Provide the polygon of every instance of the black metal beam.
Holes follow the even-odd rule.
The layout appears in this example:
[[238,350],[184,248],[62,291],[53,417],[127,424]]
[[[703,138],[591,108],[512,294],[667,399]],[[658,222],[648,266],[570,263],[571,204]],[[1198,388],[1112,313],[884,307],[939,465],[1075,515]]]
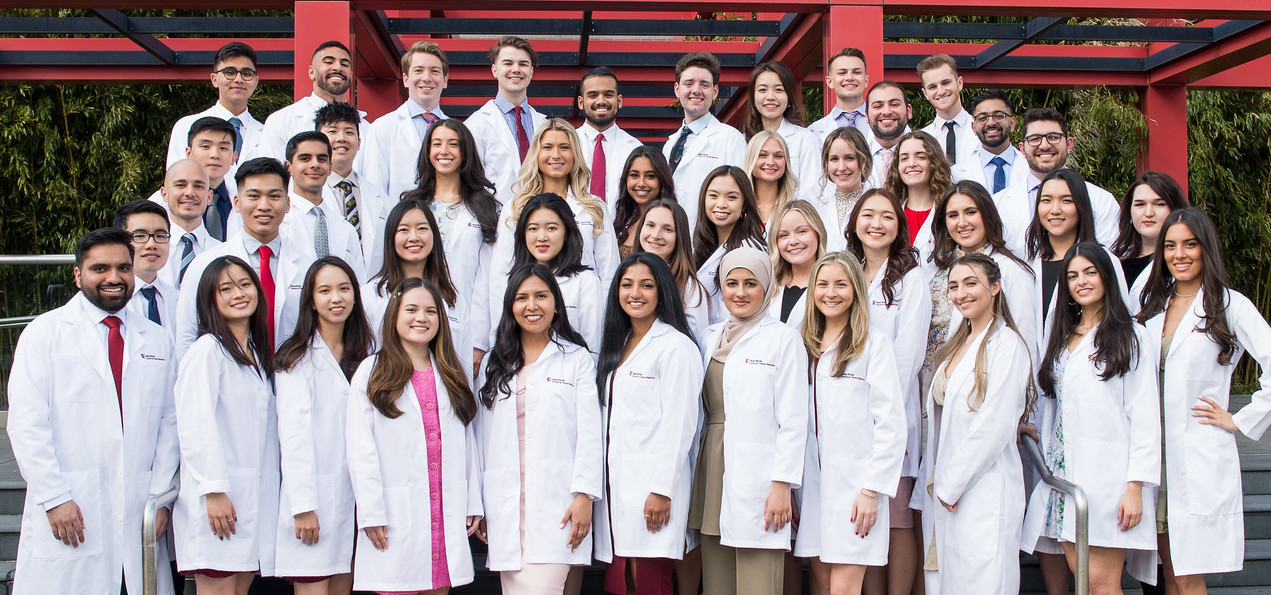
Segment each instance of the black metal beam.
[[1219,42],[1257,26],[1264,24],[1264,21],[1252,20],[1232,20],[1221,24],[1213,29],[1213,37],[1211,43],[1182,43],[1171,46],[1151,54],[1146,59],[1145,64],[1146,70],[1153,70],[1171,62],[1181,59],[1193,53],[1204,49],[1212,43]]
[[[212,36],[249,37],[270,35],[291,36],[294,32],[294,20],[290,17],[129,17],[133,33],[178,35],[193,34]],[[98,17],[0,17],[0,35],[69,35],[114,34],[118,31]]]
[[[151,54],[138,51],[1,51],[0,56],[0,65],[43,66],[157,66],[165,64]],[[293,51],[257,51],[257,66],[290,66],[293,62]],[[210,67],[215,56],[216,51],[186,51],[177,53],[177,65],[200,65]]]
[[389,31],[398,34],[538,35],[553,35],[576,36],[586,32],[592,35],[643,36],[763,37],[779,34],[780,23],[775,21],[729,20],[621,20],[615,19],[591,20],[589,28],[585,19],[520,19],[512,20],[477,18],[389,18],[388,23]]
[[113,9],[94,9],[94,14],[120,33],[167,65],[174,65],[177,61],[176,53],[169,47],[150,34],[138,33],[133,30],[133,26],[129,18],[120,11]]
[[[1004,56],[984,70],[1032,71],[1083,71],[1144,73],[1144,59],[1136,58],[1067,57],[1015,56]],[[884,69],[914,69],[926,55],[885,55],[884,60]],[[968,68],[973,56],[954,56],[960,68]]]
[[[1157,42],[1207,42],[1213,39],[1213,29],[1207,27],[1093,25],[1059,25],[1033,38],[1038,41]],[[1026,24],[990,23],[950,23],[885,21],[884,26],[884,38],[889,39],[946,39],[969,40],[992,39],[1001,40],[1026,38]]]
[[[668,105],[676,99],[672,85],[624,85],[618,88],[625,99],[665,99]],[[497,85],[492,81],[487,84],[451,84],[445,91],[445,97],[449,98],[464,97],[490,98],[497,92]],[[562,84],[541,84],[535,83],[532,87],[532,95],[536,97],[574,97],[577,90],[576,85]],[[721,85],[719,97],[721,101],[729,98],[740,88]],[[624,113],[633,106],[621,108]]]
[[586,65],[591,27],[593,23],[591,10],[583,13],[583,20],[581,30],[580,40],[579,59],[578,65],[582,66]]
[[1031,20],[1025,27],[1025,34],[1023,38],[1019,39],[1004,40],[997,42],[974,57],[973,68],[984,68],[999,60],[1025,43],[1034,39],[1039,35],[1056,26],[1066,21],[1067,17],[1042,17]]
[[[662,67],[673,68],[683,53],[633,52],[589,52],[584,66],[635,67]],[[538,51],[539,67],[560,66],[579,66],[579,57],[578,52]],[[447,52],[451,66],[488,66],[489,62],[485,52],[467,51]],[[754,67],[756,64],[754,54],[730,53],[717,53],[716,56],[724,67]]]

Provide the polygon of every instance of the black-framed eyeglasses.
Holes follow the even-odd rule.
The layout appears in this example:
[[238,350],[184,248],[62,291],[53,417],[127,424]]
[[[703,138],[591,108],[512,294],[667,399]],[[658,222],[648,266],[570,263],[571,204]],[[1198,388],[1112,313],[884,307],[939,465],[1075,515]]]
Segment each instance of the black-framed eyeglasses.
[[1029,145],[1034,147],[1039,146],[1044,138],[1048,144],[1053,145],[1058,144],[1068,136],[1059,132],[1051,132],[1053,133],[1028,135],[1022,139]]
[[137,244],[144,244],[153,238],[156,243],[161,244],[169,243],[171,237],[169,233],[165,231],[157,231],[152,233],[141,231],[131,232],[132,241]]
[[985,123],[990,117],[996,122],[1004,122],[1015,116],[1012,114],[1001,111],[996,111],[991,113],[981,113],[973,116],[973,120],[978,123]]
[[215,71],[215,72],[219,73],[231,80],[241,75],[246,82],[252,80],[257,76],[257,70],[249,68],[244,68],[240,69],[231,66],[227,66]]

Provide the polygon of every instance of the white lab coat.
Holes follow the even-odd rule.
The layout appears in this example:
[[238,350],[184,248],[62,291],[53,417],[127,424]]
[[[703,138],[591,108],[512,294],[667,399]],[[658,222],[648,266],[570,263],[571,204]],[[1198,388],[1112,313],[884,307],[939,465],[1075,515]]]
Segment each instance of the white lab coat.
[[[702,132],[693,134],[686,142],[680,162],[673,175],[676,197],[680,204],[685,209],[691,232],[697,221],[701,187],[711,171],[722,165],[743,167],[746,148],[746,138],[733,127],[720,121],[711,113],[702,117],[708,122]],[[663,146],[663,152],[669,163],[672,151],[683,129],[682,124],[680,129],[672,133]]]
[[[807,307],[809,292],[813,289],[808,286],[796,301],[784,323],[798,332],[801,327]],[[780,315],[782,307],[783,295],[786,288],[783,286],[777,286],[775,294],[769,304],[768,315],[775,320],[781,321]]]
[[[383,245],[387,215],[391,205],[385,205],[382,197],[376,197],[362,188],[364,179],[356,171],[352,171],[346,178],[332,171],[322,189],[323,207],[329,218],[333,215],[344,220],[354,232],[355,240],[359,247],[358,253],[363,257],[363,271],[367,277],[378,272],[383,263]],[[340,197],[344,194],[336,185],[345,180],[354,185],[352,196],[357,204],[359,220],[359,226],[355,229],[347,219],[345,203]],[[366,278],[358,278],[359,283]]]
[[[968,347],[948,378],[943,407],[935,404],[930,392],[927,397],[928,421],[928,456],[935,460],[931,470],[935,498],[958,506],[956,511],[950,512],[937,502],[924,513],[933,515],[939,570],[940,593],[951,595],[966,593],[1015,593],[1019,587],[1018,549],[1025,507],[1022,461],[1016,447],[1016,429],[1025,407],[1025,389],[1031,369],[1027,348],[1015,333],[999,321],[989,341],[985,360],[987,367],[985,399],[974,412],[967,407],[975,379],[975,360],[985,333],[970,338]],[[936,368],[934,375],[945,375],[947,361]],[[926,491],[926,478],[920,478],[918,489]]]
[[[664,322],[656,321],[627,358],[603,380],[602,393],[605,405],[602,410],[606,434],[606,495],[597,503],[595,517],[597,559],[608,562],[613,556],[681,559],[685,550],[684,540],[693,478],[689,454],[700,420],[700,394],[704,373],[697,345],[693,340]],[[644,509],[647,498],[654,493],[671,499],[670,520],[658,533],[650,533],[645,524]]]
[[[801,519],[794,550],[796,557],[817,557],[824,563],[881,566],[886,564],[889,541],[889,499],[896,493],[903,461],[906,435],[901,388],[892,342],[886,334],[871,330],[864,353],[847,364],[841,376],[832,376],[838,347],[829,349],[817,360],[810,398],[812,413],[808,420],[809,432],[801,493]],[[878,518],[869,535],[856,536],[853,509],[857,495],[866,488],[877,493]]]
[[[315,259],[311,243],[295,228],[284,224],[279,231],[283,247],[276,255],[276,270],[271,271],[275,282],[274,313],[274,330],[275,348],[292,335],[299,316],[299,307],[304,278],[309,267]],[[231,255],[242,259],[250,266],[258,265],[260,260],[257,254],[248,252],[241,232],[228,238],[226,242],[207,249],[193,260],[187,270],[186,279],[179,294],[177,308],[177,324],[174,331],[177,352],[179,359],[196,339],[198,326],[196,300],[198,282],[207,266],[217,257]]]
[[[276,568],[279,576],[294,577],[326,576],[350,572],[355,531],[354,502],[345,451],[345,426],[349,383],[333,354],[319,335],[311,340],[307,353],[288,371],[276,372],[276,401],[281,459],[282,481],[278,511]],[[315,511],[320,527],[318,544],[306,545],[295,537],[295,514]]]
[[[65,305],[39,316],[26,327],[17,344],[8,383],[9,414],[7,428],[13,453],[26,485],[13,593],[118,592],[122,576],[130,592],[141,592],[141,544],[143,512],[148,499],[162,494],[173,484],[178,462],[175,410],[170,393],[176,370],[171,338],[161,327],[123,309],[116,314],[124,320],[123,421],[108,358],[104,313],[78,294]],[[84,541],[75,549],[54,538],[45,511],[73,499],[83,516]],[[160,572],[159,593],[172,593],[171,579]],[[161,539],[159,560],[167,560],[164,544]]]
[[[465,121],[475,140],[477,150],[480,155],[486,177],[495,185],[497,197],[504,203],[512,196],[512,187],[518,176],[522,163],[516,138],[493,99],[484,104]],[[532,107],[528,107],[533,128],[526,130],[527,139],[532,140],[536,130],[547,120],[546,116]],[[533,155],[535,151],[529,150],[526,157]]]
[[[169,248],[169,258],[166,264],[159,272],[159,276],[178,290],[183,282],[180,278],[181,250],[182,250],[180,240],[187,232],[176,224],[169,213],[169,221],[171,233]],[[192,232],[196,238],[193,245],[193,252],[195,256],[210,248],[220,245],[221,241],[211,237],[204,225],[201,225]],[[177,301],[174,295],[173,303],[175,307]],[[174,311],[172,321],[176,320]],[[162,203],[167,208],[166,203]]]
[[916,267],[907,272],[893,289],[895,302],[888,307],[882,283],[887,271],[885,264],[868,287],[871,331],[889,337],[899,378],[901,399],[906,420],[905,453],[901,476],[916,477],[921,453],[922,418],[919,373],[925,357],[925,350],[931,316],[931,306],[929,286],[920,268]]
[[605,156],[605,195],[601,199],[611,206],[616,203],[625,180],[625,172],[623,168],[631,152],[643,145],[639,140],[620,128],[616,123],[602,133],[595,130],[590,124],[586,122],[576,130],[583,145],[575,149],[575,156],[581,153],[594,178],[597,174],[593,165],[595,139],[598,134],[603,134],[605,138],[601,145]]
[[[981,161],[981,155],[986,152],[982,145],[976,145],[966,160],[962,160],[951,166],[951,174],[954,181],[972,181],[979,184],[992,194],[992,181],[991,174],[985,171]],[[1022,153],[1013,147],[1009,147],[1005,152],[1016,151],[1015,159],[1006,173],[1006,185],[1003,190],[1019,184],[1026,184],[1031,174],[1027,163]]]
[[[934,261],[931,256],[934,251],[934,236],[931,228],[934,217],[938,216],[933,207],[923,223],[917,230],[910,230],[911,238],[911,244],[918,252],[918,262],[927,278],[931,279],[936,272]],[[897,216],[904,216],[904,213],[898,213]]]
[[694,283],[691,278],[685,288],[682,298],[686,316],[689,327],[692,332],[694,342],[700,344],[701,339],[706,335],[708,327],[712,324],[710,320],[710,312],[711,298],[700,283]]
[[955,123],[955,135],[957,147],[955,149],[956,163],[964,163],[971,160],[972,150],[980,146],[979,140],[972,129],[972,115],[964,109],[959,109],[959,113],[951,120],[944,120],[937,115],[933,121],[920,130],[936,139],[941,149],[947,153],[946,145],[948,130],[945,126],[946,122],[951,121]]
[[[815,207],[826,229],[825,247],[827,252],[842,251],[846,249],[847,245],[848,226],[850,222],[851,209],[845,212],[841,219],[838,214],[837,200],[835,196],[837,191],[836,186],[828,181],[822,181],[817,188],[820,195],[814,200],[810,200]],[[862,185],[862,194],[872,188],[872,180],[866,179]]]
[[1127,307],[1132,316],[1137,315],[1141,308],[1141,296],[1151,275],[1152,269],[1152,263],[1149,263],[1130,284]]
[[[338,257],[345,261],[353,270],[358,282],[366,280],[369,276],[366,270],[366,260],[363,254],[361,240],[355,229],[343,216],[343,209],[333,197],[317,205],[323,212],[327,226],[329,255]],[[297,241],[304,241],[313,247],[316,222],[316,216],[309,214],[314,205],[293,192],[290,196],[290,210],[284,220],[284,226],[290,226],[295,229]],[[300,231],[306,236],[300,240]]]
[[[721,281],[717,281],[721,261],[726,252],[725,245],[721,244],[699,268],[696,274],[707,294],[706,299],[708,303],[709,325],[713,325],[728,318],[729,314],[722,301]],[[766,246],[759,243],[747,240],[742,246],[752,247],[767,252]],[[699,342],[704,337],[698,337]]]
[[[381,414],[369,401],[367,390],[377,355],[364,360],[351,380],[347,409],[347,448],[349,469],[357,502],[357,542],[354,563],[354,589],[361,591],[426,591],[434,588],[432,563],[440,558],[432,549],[432,530],[438,521],[442,524],[448,575],[454,587],[472,582],[474,574],[466,527],[467,517],[482,515],[478,477],[479,464],[472,424],[465,426],[452,409],[447,389],[435,366],[433,373],[441,435],[441,461],[430,461],[422,416],[423,412],[412,384],[407,382],[394,403],[403,414],[392,420]],[[365,533],[366,527],[387,526],[388,548],[382,552],[374,547]],[[442,500],[442,519],[432,519],[430,497]],[[440,462],[441,486],[430,485],[429,469]]]
[[[454,306],[442,303],[450,327],[452,342],[458,360],[465,369],[471,368],[473,334],[470,325],[471,304],[466,300],[464,293],[459,293]],[[388,293],[382,294],[378,291],[379,279],[373,279],[361,286],[361,294],[366,315],[378,349],[382,347],[382,327],[390,297]],[[392,288],[385,287],[385,292],[391,292]]]
[[[769,317],[765,317],[734,344],[724,365],[722,388],[725,406],[723,495],[719,521],[721,543],[728,547],[790,550],[792,528],[788,524],[779,531],[764,531],[763,509],[774,482],[785,482],[796,489],[801,485],[808,428],[808,373],[806,352],[797,331]],[[703,341],[703,370],[708,366],[714,349],[719,343],[726,323],[712,325]]]
[[[567,545],[574,525],[561,526],[560,521],[579,493],[598,500],[603,490],[603,454],[602,429],[594,363],[588,351],[561,338],[554,338],[526,373],[524,458],[526,485],[520,485],[521,454],[518,439],[516,401],[517,381],[510,382],[511,394],[499,393],[492,409],[481,408],[478,418],[478,440],[483,457],[483,498],[488,530],[489,553],[486,561],[491,572],[520,570],[523,563],[589,565],[593,549],[591,531],[573,552]],[[525,551],[521,550],[520,499],[525,499]],[[478,384],[486,382],[484,370]]]
[[[173,529],[176,537],[179,570],[207,569],[234,572],[260,572],[262,576],[274,576],[280,479],[278,430],[273,391],[269,379],[260,375],[254,367],[238,365],[214,337],[207,333],[194,342],[182,359],[175,390],[181,456],[180,461],[181,486],[173,514]],[[236,532],[230,539],[221,540],[210,530],[205,497],[212,493],[226,493],[237,515]]]
[[565,311],[572,328],[581,334],[594,358],[599,356],[605,305],[608,295],[594,271],[586,270],[570,277],[556,277],[564,301]]
[[[1058,284],[1066,282],[1066,273],[1061,271],[1056,285],[1051,292],[1050,305],[1044,312],[1041,307],[1044,302],[1044,290],[1042,262],[1038,256],[1030,263],[1034,274],[1031,280],[1035,286],[1032,292],[1036,300],[1031,306],[1031,311],[1035,313],[1032,320],[1035,330],[1034,360],[1038,362],[1041,354],[1046,348],[1053,321],[1053,313],[1057,303]],[[1115,280],[1123,301],[1128,304],[1130,299],[1129,291],[1126,285],[1119,260],[1104,247],[1105,252],[1111,261],[1115,274]],[[1016,315],[1016,305],[1011,301],[1011,294],[1008,293],[1008,302],[1015,320],[1026,340],[1033,340],[1025,331],[1023,325],[1028,324],[1027,316]]]
[[149,304],[144,295],[139,295],[144,285],[155,286],[161,325],[166,330],[176,327],[176,308],[178,297],[178,292],[164,277],[161,269],[153,284],[147,284],[138,277],[134,281],[133,295],[127,303],[126,308],[143,318],[148,318]]
[[[270,114],[264,123],[259,143],[249,151],[245,144],[243,153],[239,158],[240,163],[256,157],[271,157],[285,163],[285,149],[288,142],[293,136],[301,132],[315,130],[315,120],[317,112],[329,103],[312,93],[307,96]],[[360,119],[359,130],[359,138],[366,138],[369,123],[365,119],[366,112],[359,110]],[[355,159],[354,170],[359,169],[362,157],[360,153]]]
[[797,198],[815,202],[819,198],[824,169],[822,165],[821,152],[822,145],[821,138],[806,128],[796,125],[783,118],[777,132],[786,142],[789,148],[789,155],[787,155],[787,170],[795,175],[798,181]]
[[[1156,487],[1160,482],[1161,436],[1157,361],[1160,345],[1135,322],[1134,331],[1139,343],[1139,358],[1127,374],[1102,381],[1099,377],[1103,367],[1093,361],[1095,353],[1094,340],[1098,327],[1087,333],[1068,357],[1062,377],[1055,379],[1062,389],[1064,479],[1081,486],[1087,496],[1090,508],[1089,544],[1098,547],[1155,551],[1157,544],[1155,521]],[[1045,486],[1033,490],[1027,507],[1021,549],[1031,553],[1044,530],[1052,491],[1058,498],[1065,495]],[[1118,526],[1119,505],[1130,481],[1142,481],[1142,520],[1136,527],[1124,532]],[[1061,529],[1061,540],[1075,544],[1075,506],[1065,506]],[[1050,452],[1051,435],[1043,435],[1043,451]],[[1056,400],[1042,396],[1045,406],[1055,409]]]
[[[1201,424],[1190,410],[1206,395],[1225,410],[1229,405],[1230,377],[1243,351],[1247,351],[1260,366],[1259,389],[1252,396],[1252,402],[1235,413],[1232,420],[1245,436],[1258,441],[1271,423],[1271,334],[1271,330],[1254,304],[1237,291],[1227,290],[1226,319],[1240,347],[1232,356],[1230,365],[1217,364],[1218,346],[1200,331],[1205,313],[1203,289],[1178,325],[1170,350],[1161,366],[1165,369],[1163,404],[1168,518],[1171,558],[1177,575],[1221,573],[1241,570],[1244,557],[1244,527],[1240,464],[1234,435],[1214,426]],[[1147,321],[1147,334],[1152,337],[1162,336],[1164,312]]]
[[[378,205],[383,205],[382,214],[387,215],[389,209],[398,202],[402,194],[416,187],[418,160],[423,141],[412,120],[408,103],[414,100],[408,99],[395,110],[378,118],[367,127],[367,136],[362,140],[360,152],[364,155],[363,166],[360,173],[363,183],[363,196],[370,194]],[[440,114],[439,119],[445,119],[446,115]],[[431,113],[438,115],[439,108]]]

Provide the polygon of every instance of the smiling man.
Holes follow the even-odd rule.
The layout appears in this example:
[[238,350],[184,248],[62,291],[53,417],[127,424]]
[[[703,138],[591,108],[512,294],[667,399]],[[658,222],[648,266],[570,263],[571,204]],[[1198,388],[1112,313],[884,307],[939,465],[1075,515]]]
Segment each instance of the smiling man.
[[828,89],[835,95],[836,104],[826,116],[808,126],[808,130],[818,135],[823,140],[837,127],[853,126],[868,138],[871,133],[867,118],[867,109],[864,96],[869,86],[865,55],[860,49],[848,47],[841,50],[832,57],[827,64],[825,83]]
[[947,54],[935,54],[924,59],[916,66],[921,83],[923,95],[936,110],[934,121],[922,130],[935,137],[952,165],[968,158],[972,149],[976,144],[973,139],[971,115],[963,108],[961,97],[963,79],[958,75],[955,60]]
[[325,134],[315,131],[305,131],[290,139],[286,148],[287,168],[291,176],[290,209],[289,226],[301,225],[317,257],[332,255],[342,258],[354,271],[358,279],[367,279],[360,241],[352,225],[345,219],[343,207],[333,198],[324,198],[324,190],[332,169],[332,145]]
[[909,132],[908,123],[913,113],[904,88],[894,81],[880,81],[871,87],[866,97],[868,123],[872,134],[867,135],[873,160],[873,169],[869,182],[872,187],[881,187],[885,178],[886,171],[891,162],[900,137]]
[[[332,40],[320,44],[313,54],[307,74],[312,82],[312,94],[271,114],[265,122],[261,139],[258,145],[241,156],[241,160],[264,156],[283,161],[287,141],[300,132],[314,129],[315,113],[324,106],[335,101],[343,101],[353,82],[353,63],[349,49],[341,42]],[[364,133],[368,124],[364,119],[360,123]]]
[[[263,132],[264,125],[253,117],[248,108],[248,103],[259,83],[255,51],[247,44],[235,41],[227,44],[218,50],[214,59],[211,83],[217,90],[218,98],[215,104],[202,112],[183,117],[174,124],[170,138],[166,162],[167,167],[186,157],[187,137],[193,123],[203,117],[217,117],[230,123],[236,131],[235,152],[238,156],[255,149]],[[232,162],[228,175],[233,177]]]
[[126,231],[131,235],[134,252],[133,269],[135,279],[133,297],[127,306],[138,314],[166,328],[175,324],[176,288],[160,275],[169,260],[170,242],[171,238],[168,215],[163,207],[149,200],[141,199],[125,203],[116,212],[113,225]]
[[710,52],[696,52],[684,55],[676,64],[675,94],[684,113],[684,118],[679,130],[669,136],[662,149],[672,170],[677,200],[684,207],[691,229],[697,224],[699,196],[703,182],[710,172],[721,165],[742,166],[747,143],[741,132],[717,119],[711,112],[719,92],[718,86],[721,74],[720,62]]
[[584,145],[575,151],[581,152],[592,172],[590,188],[591,193],[612,205],[619,195],[621,182],[624,176],[623,168],[627,158],[634,149],[641,145],[640,141],[619,127],[616,122],[616,117],[622,105],[622,96],[619,91],[617,77],[609,68],[601,66],[586,72],[579,85],[578,106],[585,116],[585,124],[576,128]]
[[530,151],[529,143],[536,129],[546,120],[546,116],[533,108],[528,101],[528,89],[538,64],[537,54],[528,41],[519,37],[506,36],[490,49],[487,56],[491,63],[491,71],[498,87],[497,95],[472,114],[465,123],[473,134],[486,176],[496,186],[496,196],[505,204],[512,196],[512,185],[526,156]]
[[1015,108],[1005,93],[995,88],[984,92],[974,98],[970,104],[972,116],[972,128],[981,143],[972,150],[972,157],[952,166],[952,176],[955,181],[967,180],[976,182],[995,194],[1014,184],[1021,183],[1029,174],[1021,152],[1012,145],[1011,140],[1016,124]]
[[[353,167],[362,146],[358,128],[359,116],[357,110],[347,104],[337,102],[324,107],[317,113],[315,123],[318,131],[326,135],[331,147],[330,173],[322,191],[324,208],[329,208],[333,216],[339,216],[348,222],[358,238],[360,253],[364,258],[365,271],[376,272],[382,263],[382,249],[383,234],[388,212],[398,200],[368,189],[366,169],[372,164],[363,159],[364,170],[360,172]],[[409,161],[416,162],[419,147]]]

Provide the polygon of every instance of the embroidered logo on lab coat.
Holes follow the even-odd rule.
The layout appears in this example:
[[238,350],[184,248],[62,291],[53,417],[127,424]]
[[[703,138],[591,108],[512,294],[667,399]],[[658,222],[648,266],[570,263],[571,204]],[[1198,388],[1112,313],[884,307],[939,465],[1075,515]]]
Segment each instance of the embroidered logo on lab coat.
[[548,376],[546,379],[548,382],[558,384],[565,385],[574,388],[575,384],[565,379],[561,378],[555,378]]
[[747,358],[744,360],[746,364],[765,366],[775,368],[775,365],[776,364],[757,359]]
[[158,361],[160,362],[167,361],[166,358],[156,355],[141,353],[140,356],[142,360],[151,361]]
[[629,371],[629,377],[634,379],[647,380],[657,380],[656,376],[649,375],[636,371]]

